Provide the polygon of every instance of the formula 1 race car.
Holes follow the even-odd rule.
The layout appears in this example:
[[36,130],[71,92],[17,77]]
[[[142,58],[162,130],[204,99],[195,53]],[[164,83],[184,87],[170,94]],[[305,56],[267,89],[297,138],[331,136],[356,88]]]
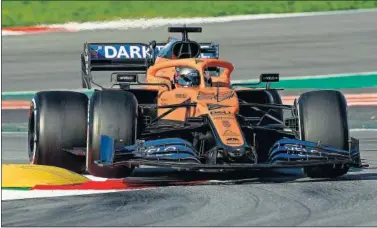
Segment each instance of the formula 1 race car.
[[[305,92],[291,105],[282,104],[278,89],[272,89],[269,84],[279,81],[279,74],[261,74],[259,83],[251,84],[232,84],[230,79],[234,68],[232,64],[219,58],[219,46],[210,43],[200,44],[188,39],[188,32],[201,32],[201,28],[177,27],[170,27],[169,32],[182,32],[182,39],[172,39],[161,47],[153,40],[150,44],[120,43],[85,43],[82,56],[82,86],[89,89],[94,83],[91,71],[112,71],[113,88],[96,89],[90,97],[83,93],[68,91],[43,91],[36,94],[31,103],[29,119],[29,155],[31,163],[57,166],[81,173],[87,170],[94,176],[113,178],[127,177],[133,172],[134,168],[143,165],[195,171],[239,171],[268,170],[278,168],[303,168],[307,176],[315,178],[320,177],[336,177],[346,174],[350,167],[362,167],[359,149],[359,141],[349,135],[346,100],[339,91],[327,90]],[[145,81],[140,83],[139,77],[146,73]],[[286,118],[283,110],[288,110],[292,115]]]

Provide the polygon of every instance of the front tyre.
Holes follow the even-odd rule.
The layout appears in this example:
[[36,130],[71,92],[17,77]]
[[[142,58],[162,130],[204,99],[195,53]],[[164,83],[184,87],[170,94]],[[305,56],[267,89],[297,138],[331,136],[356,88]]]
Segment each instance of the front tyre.
[[[305,141],[320,142],[324,145],[348,151],[349,147],[348,141],[349,139],[349,131],[347,115],[347,105],[346,100],[342,93],[338,91],[328,90],[322,90],[318,91],[307,92],[301,95],[298,100],[298,111],[299,123],[300,139]],[[334,168],[331,164],[330,166],[310,167],[304,168],[304,171],[308,177],[317,178],[334,178],[346,174],[349,168],[337,166]]]
[[100,135],[106,135],[118,140],[124,140],[116,145],[125,146],[134,144],[136,140],[138,111],[138,103],[134,95],[131,93],[123,91],[95,91],[90,99],[88,128],[87,163],[89,173],[95,176],[107,178],[123,178],[128,176],[132,173],[134,168],[122,166],[118,167],[100,167],[93,162],[100,159]]

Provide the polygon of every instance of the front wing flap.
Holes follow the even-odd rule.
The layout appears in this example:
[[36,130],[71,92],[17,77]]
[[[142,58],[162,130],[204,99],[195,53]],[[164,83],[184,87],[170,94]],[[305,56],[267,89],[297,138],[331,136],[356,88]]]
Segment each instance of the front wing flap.
[[196,151],[189,142],[178,138],[161,139],[149,141],[138,141],[135,145],[129,146],[116,147],[116,141],[107,136],[101,136],[101,160],[94,162],[100,166],[117,166],[144,165],[197,171],[214,170],[222,170],[226,171],[237,170],[261,170],[281,168],[301,168],[311,166],[336,165],[342,165],[350,167],[362,167],[359,150],[359,140],[351,138],[349,151],[342,150],[335,148],[324,146],[317,143],[309,142],[293,139],[282,139],[276,142],[270,150],[268,162],[254,164],[246,163],[212,164],[203,164],[198,156]]
[[158,161],[163,160],[172,160],[178,162],[189,162],[200,163],[199,158],[196,151],[189,142],[178,138],[174,138],[162,139],[147,141],[139,141],[135,144],[130,146],[122,146],[116,147],[117,141],[108,136],[102,135],[100,140],[101,146],[101,152],[100,161],[95,161],[96,165],[105,166],[109,166],[122,164],[131,162],[131,160],[139,159],[154,160]]

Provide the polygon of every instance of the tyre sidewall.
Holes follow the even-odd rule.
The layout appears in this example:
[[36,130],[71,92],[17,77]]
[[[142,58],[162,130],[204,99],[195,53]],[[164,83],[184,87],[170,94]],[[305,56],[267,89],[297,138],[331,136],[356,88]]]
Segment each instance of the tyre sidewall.
[[[82,156],[77,156],[63,150],[63,149],[70,149],[73,147],[85,147],[86,143],[86,110],[88,99],[86,95],[81,93],[64,91],[47,91],[37,93],[33,98],[30,105],[29,114],[28,139],[28,150],[29,160],[31,164],[55,166],[67,169],[74,172],[81,173],[85,171],[85,158]],[[30,141],[34,136],[34,142],[32,147]]]
[[[132,93],[121,91],[96,91],[90,98],[88,113],[88,120],[87,157],[87,166],[89,171],[92,175],[107,178],[121,178],[129,176],[134,171],[134,167],[123,166],[113,167],[100,167],[93,162],[100,159],[100,135],[108,135],[116,140],[120,139],[125,140],[120,144],[125,145],[131,145],[135,143],[136,139],[137,120],[138,116],[137,103],[136,99]],[[126,99],[133,97],[133,99],[126,100],[129,102],[134,102],[134,104],[130,104],[135,110],[124,110],[124,115],[130,114],[129,118],[133,119],[133,121],[124,121],[129,123],[124,123],[122,117],[111,119],[103,120],[109,116],[105,114],[111,109],[103,109],[102,102],[106,102],[104,97],[110,93],[119,94],[119,97],[124,96],[129,97]],[[131,127],[133,132],[132,136],[129,138],[118,138],[122,131],[125,136],[124,129]],[[113,129],[109,129],[109,126],[102,126],[103,122],[117,126],[117,131]],[[122,109],[122,107],[112,107],[112,109]],[[114,101],[115,104],[120,101]]]
[[30,164],[38,164],[39,159],[38,152],[38,145],[37,143],[39,139],[39,112],[38,108],[37,103],[38,96],[34,96],[30,104],[29,112],[28,137],[28,152],[29,160]]

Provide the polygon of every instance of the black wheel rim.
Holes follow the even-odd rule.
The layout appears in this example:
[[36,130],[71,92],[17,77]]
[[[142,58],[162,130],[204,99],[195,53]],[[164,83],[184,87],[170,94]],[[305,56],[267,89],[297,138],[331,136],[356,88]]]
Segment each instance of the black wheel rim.
[[30,162],[32,162],[33,156],[35,136],[35,121],[34,108],[32,104],[30,108],[30,109],[28,129],[28,149],[29,158]]

